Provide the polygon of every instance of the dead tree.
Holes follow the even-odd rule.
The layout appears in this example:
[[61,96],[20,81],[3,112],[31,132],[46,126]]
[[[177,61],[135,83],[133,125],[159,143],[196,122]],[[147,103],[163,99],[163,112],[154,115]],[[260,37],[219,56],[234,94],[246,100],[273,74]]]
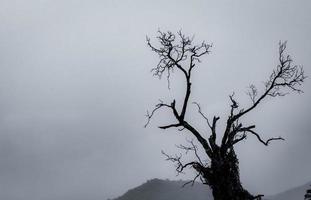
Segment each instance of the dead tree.
[[201,61],[202,57],[210,53],[211,45],[204,42],[198,45],[193,45],[193,38],[185,36],[182,32],[178,32],[176,35],[171,32],[163,32],[159,31],[157,37],[159,44],[158,46],[153,45],[147,36],[147,43],[151,50],[159,56],[159,61],[152,71],[154,75],[161,78],[163,74],[167,76],[168,82],[173,70],[181,72],[185,82],[185,95],[182,101],[177,103],[175,99],[168,103],[160,101],[150,113],[147,112],[147,126],[155,113],[161,109],[166,109],[170,110],[176,121],[159,127],[161,129],[177,128],[182,131],[187,131],[193,135],[205,155],[208,159],[208,161],[201,159],[198,153],[198,148],[193,141],[190,141],[190,146],[179,145],[178,147],[184,150],[193,152],[197,159],[183,164],[181,155],[171,156],[163,152],[167,159],[175,163],[177,172],[181,173],[187,168],[192,168],[197,172],[193,182],[198,178],[212,189],[215,200],[241,200],[260,199],[262,195],[254,196],[244,189],[240,180],[238,159],[234,149],[235,145],[246,139],[248,135],[253,135],[261,143],[267,147],[273,140],[285,140],[281,137],[273,137],[266,140],[262,138],[261,134],[256,131],[254,124],[248,125],[241,124],[242,118],[254,110],[262,102],[267,99],[286,95],[290,92],[302,93],[300,87],[306,77],[301,66],[294,65],[290,56],[285,53],[286,46],[286,42],[279,42],[279,53],[278,57],[279,63],[268,78],[264,85],[263,91],[261,94],[253,84],[247,93],[251,100],[251,106],[242,109],[233,95],[229,95],[230,101],[230,109],[226,122],[226,126],[223,133],[219,133],[216,128],[217,123],[221,118],[215,115],[210,122],[209,118],[202,112],[199,103],[193,103],[198,107],[198,112],[206,121],[209,128],[209,137],[204,137],[205,133],[199,132],[190,121],[186,120],[187,110],[191,93],[192,79],[192,74],[194,70]]

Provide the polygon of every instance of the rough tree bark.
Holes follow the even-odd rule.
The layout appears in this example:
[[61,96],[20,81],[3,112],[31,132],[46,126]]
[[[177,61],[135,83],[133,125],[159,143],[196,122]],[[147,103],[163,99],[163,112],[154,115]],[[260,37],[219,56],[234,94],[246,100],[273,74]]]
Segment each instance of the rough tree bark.
[[[209,128],[210,136],[206,138],[185,118],[190,99],[192,82],[191,75],[197,64],[201,62],[201,57],[210,53],[211,45],[204,42],[198,45],[193,45],[193,38],[188,37],[178,31],[177,36],[171,32],[163,32],[159,31],[158,39],[159,43],[159,47],[153,46],[147,36],[147,43],[151,50],[159,56],[159,63],[152,70],[155,76],[161,77],[166,73],[168,82],[171,75],[172,70],[176,69],[183,74],[185,82],[185,95],[180,108],[178,107],[175,99],[170,103],[166,103],[162,101],[155,106],[151,113],[147,113],[147,126],[155,113],[160,109],[165,108],[171,110],[172,114],[175,118],[176,122],[158,127],[161,129],[178,128],[179,131],[187,131],[191,133],[204,151],[205,156],[210,159],[206,161],[202,159],[198,152],[199,150],[194,141],[189,141],[189,146],[182,145],[178,146],[182,150],[194,152],[196,159],[190,162],[183,163],[181,154],[172,156],[162,152],[168,160],[176,163],[176,170],[179,174],[187,168],[193,168],[197,173],[191,182],[193,183],[198,178],[212,189],[215,200],[243,200],[260,199],[262,195],[255,196],[249,193],[241,184],[239,172],[239,164],[237,156],[234,150],[234,146],[238,143],[246,139],[248,135],[254,135],[259,141],[267,147],[272,140],[285,140],[280,137],[275,137],[264,140],[255,130],[255,125],[245,125],[240,122],[242,117],[253,110],[265,99],[272,97],[284,96],[290,92],[302,93],[300,87],[306,77],[301,66],[293,65],[291,57],[285,54],[286,42],[279,42],[279,63],[273,71],[268,79],[264,84],[263,92],[260,94],[255,86],[251,85],[247,94],[251,100],[251,106],[244,108],[240,108],[233,94],[229,96],[231,104],[224,133],[219,134],[216,129],[217,122],[220,118],[216,116],[210,121],[202,111],[200,106],[197,102],[192,103],[197,106],[198,112],[206,121]],[[216,137],[220,137],[220,145],[216,141]]]

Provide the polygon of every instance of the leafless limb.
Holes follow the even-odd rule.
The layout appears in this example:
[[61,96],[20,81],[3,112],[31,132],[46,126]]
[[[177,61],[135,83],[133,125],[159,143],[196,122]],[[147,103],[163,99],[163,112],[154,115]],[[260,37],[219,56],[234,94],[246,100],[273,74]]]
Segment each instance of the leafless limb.
[[250,98],[253,104],[256,102],[257,94],[258,94],[257,91],[257,87],[256,89],[255,84],[254,86],[253,84],[249,86],[249,91],[247,91],[247,94]]
[[192,140],[191,141],[187,141],[191,144],[191,146],[177,145],[177,147],[181,149],[186,151],[186,153],[190,151],[193,151],[198,161],[194,161],[190,162],[184,164],[182,161],[182,154],[171,156],[162,151],[162,154],[165,155],[166,159],[167,160],[172,162],[175,163],[176,170],[177,174],[178,175],[184,172],[185,169],[189,167],[190,168],[194,168],[197,172],[193,179],[184,183],[182,187],[183,187],[189,184],[193,185],[198,178],[200,177],[200,180],[203,181],[201,178],[203,171],[203,169],[207,169],[204,165],[200,158],[198,154],[196,145],[194,144]]
[[[170,105],[161,103],[157,105],[151,114],[147,114],[148,122],[147,120],[147,125],[152,117],[154,112],[163,107],[167,107],[171,108],[178,123],[169,124],[171,125],[160,126],[160,128],[165,129],[175,127],[180,127],[189,131],[195,136],[205,149],[207,154],[211,156],[212,151],[207,141],[189,122],[185,121],[185,116],[191,91],[191,71],[195,66],[197,62],[200,62],[200,58],[204,55],[209,53],[211,45],[203,42],[199,45],[192,45],[193,38],[186,37],[180,30],[177,35],[177,36],[170,32],[164,32],[158,31],[159,35],[157,38],[161,46],[158,48],[152,45],[149,38],[147,36],[147,43],[151,50],[158,54],[160,61],[153,70],[155,76],[161,77],[164,72],[168,70],[168,73],[175,68],[176,68],[183,73],[186,81],[186,93],[182,105],[181,111],[177,113],[177,109],[175,107],[175,99]],[[189,62],[188,64],[187,62],[185,67],[185,62],[188,58]]]
[[197,179],[198,178],[201,176],[201,173],[197,173],[196,175],[192,180],[188,181],[181,186],[184,187],[189,184],[191,184],[192,187]]
[[197,147],[194,143],[193,140],[187,140],[187,142],[192,146],[187,146],[180,144],[181,145],[176,145],[177,148],[184,150],[186,154],[190,151],[194,152],[194,154],[198,161],[202,166],[205,166],[205,163],[204,165],[198,153],[198,151]]
[[[168,78],[172,69],[176,67],[183,72],[185,76],[190,76],[191,71],[194,66],[195,68],[195,62],[200,62],[200,57],[204,55],[209,53],[211,45],[203,42],[199,45],[192,45],[193,39],[186,36],[180,31],[177,34],[177,36],[171,32],[166,32],[158,31],[159,35],[157,38],[159,43],[160,43],[160,47],[158,48],[152,45],[149,37],[146,37],[147,43],[151,50],[158,54],[160,60],[158,64],[152,70],[155,76],[161,78],[162,74],[166,71],[168,72]],[[190,57],[190,63],[188,69],[182,66],[181,62],[185,60]]]
[[200,163],[194,161],[183,164],[182,159],[182,154],[177,155],[176,153],[174,156],[173,156],[166,154],[163,150],[162,153],[166,158],[167,161],[171,161],[171,162],[175,163],[176,171],[178,176],[181,172],[182,174],[185,168],[186,169],[188,167],[192,167],[196,165],[200,165]]
[[[246,127],[241,127],[242,125],[240,127],[236,128],[234,136],[235,138],[232,140],[231,145],[233,145],[243,140],[247,137],[247,133],[251,133],[251,134],[255,135],[259,142],[260,142],[266,146],[268,146],[270,141],[277,140],[284,140],[284,138],[280,137],[274,137],[270,138],[265,141],[260,137],[260,135],[253,130],[255,127],[255,125],[253,125]],[[240,135],[238,135],[238,133],[243,133]]]
[[267,146],[270,144],[268,143],[274,140],[284,140],[284,138],[280,137],[275,137],[269,138],[269,139],[265,141],[262,139],[261,138],[259,134],[252,130],[247,130],[247,131],[256,136],[259,141],[266,146]]
[[294,92],[300,93],[304,92],[298,87],[302,84],[306,77],[304,74],[304,70],[303,70],[302,66],[294,65],[292,63],[293,61],[290,55],[286,55],[285,52],[287,42],[280,42],[279,45],[279,64],[277,67],[273,72],[270,77],[268,81],[265,82],[266,91],[268,91],[267,95],[274,97],[277,96],[283,96],[287,94],[281,91],[282,88],[290,89]]
[[[278,140],[285,140],[281,137],[272,137],[266,140],[262,139],[262,136],[255,131],[255,125],[250,125],[246,126],[241,122],[244,115],[252,111],[265,99],[269,97],[274,97],[283,96],[290,92],[302,93],[301,86],[306,78],[302,66],[293,65],[293,62],[290,56],[286,54],[286,42],[279,42],[279,63],[264,84],[263,92],[257,89],[255,85],[250,85],[247,94],[251,100],[251,106],[242,109],[233,94],[229,95],[230,103],[230,108],[224,131],[221,140],[221,144],[216,144],[216,136],[219,137],[216,132],[217,121],[221,118],[214,116],[211,122],[202,111],[200,105],[194,102],[198,109],[198,113],[204,118],[211,132],[210,136],[206,138],[186,119],[186,115],[192,86],[191,79],[192,71],[197,64],[201,62],[201,57],[210,53],[210,49],[212,45],[203,42],[197,45],[193,45],[193,38],[187,37],[180,30],[176,35],[171,32],[159,32],[157,39],[159,43],[159,48],[153,45],[147,36],[147,43],[151,50],[159,56],[159,61],[156,66],[152,69],[153,75],[161,78],[163,74],[167,74],[168,87],[170,87],[169,79],[174,69],[182,74],[185,80],[185,95],[181,102],[177,104],[175,100],[171,103],[163,103],[161,100],[149,114],[147,111],[147,120],[146,127],[155,113],[160,109],[165,107],[172,111],[176,121],[167,125],[158,126],[162,129],[177,128],[179,131],[186,130],[195,137],[210,162],[203,160],[198,153],[198,149],[194,142],[190,141],[190,146],[178,145],[177,147],[185,151],[194,153],[196,159],[190,162],[182,163],[182,154],[171,156],[162,151],[168,160],[174,163],[178,174],[182,173],[187,168],[193,168],[197,173],[193,180],[188,182],[194,184],[195,180],[199,178],[203,183],[211,186],[218,199],[224,199],[222,194],[231,194],[230,199],[251,199],[255,197],[242,187],[239,175],[239,166],[238,159],[234,150],[234,145],[244,140],[250,135],[254,135],[259,142],[267,146],[273,141]],[[224,173],[229,176],[223,177]],[[176,104],[181,106],[177,108]]]
[[[286,42],[279,42],[279,64],[276,68],[272,73],[269,78],[265,83],[265,92],[255,100],[254,96],[254,101],[252,105],[248,108],[238,114],[234,116],[233,121],[241,117],[247,113],[251,111],[264,99],[268,96],[275,97],[279,96],[283,96],[287,94],[284,90],[288,89],[298,93],[304,92],[299,88],[307,77],[305,75],[302,66],[294,65],[291,63],[293,62],[291,58],[288,54],[285,54]],[[257,90],[255,89],[256,92],[252,95],[257,95]]]
[[193,104],[194,104],[198,107],[198,111],[201,116],[205,119],[211,131],[211,134],[209,138],[209,143],[211,147],[214,151],[218,149],[218,145],[216,143],[216,138],[217,136],[216,131],[216,127],[217,121],[221,118],[219,117],[214,116],[213,119],[212,123],[211,125],[208,119],[201,110],[201,106],[196,102],[193,102]]
[[193,102],[193,104],[195,104],[198,108],[198,113],[205,119],[207,124],[208,124],[209,128],[212,129],[212,128],[211,124],[210,124],[208,119],[201,110],[201,106],[196,102]]
[[[228,118],[224,136],[222,139],[222,148],[224,153],[227,147],[233,144],[235,144],[245,139],[248,136],[244,133],[239,135],[235,135],[238,133],[242,133],[240,126],[238,130],[236,127],[240,124],[238,122],[241,117],[255,109],[259,103],[268,97],[272,97],[285,96],[288,90],[299,93],[303,92],[300,87],[306,78],[302,66],[294,65],[291,63],[293,62],[290,56],[285,53],[286,46],[286,42],[279,42],[279,63],[273,71],[265,83],[265,89],[262,95],[258,95],[258,89],[253,85],[250,86],[250,89],[247,93],[252,101],[252,105],[246,109],[242,109],[238,110],[239,105],[238,104],[232,95],[229,96],[231,101],[231,107],[230,114]],[[270,141],[275,140],[284,140],[282,137],[271,138],[266,141],[262,140],[258,134],[252,130],[245,130],[248,132],[256,136],[261,143],[268,145]],[[236,109],[239,112],[235,112]]]
[[238,118],[237,120],[233,120],[233,119],[235,115],[235,109],[236,111],[239,107],[239,105],[237,102],[234,98],[235,93],[233,92],[230,96],[229,94],[229,98],[231,102],[230,107],[231,107],[229,117],[228,117],[225,130],[224,135],[222,138],[222,142],[221,144],[222,148],[222,152],[226,152],[227,149],[224,147],[228,147],[234,137],[234,131],[236,128],[237,127],[241,126],[238,121]]
[[186,129],[183,127],[184,128],[179,128],[178,131],[182,131]]
[[147,121],[145,125],[143,126],[146,128],[150,122],[150,121],[155,113],[156,113],[156,111],[164,107],[172,108],[170,107],[172,106],[164,103],[163,102],[162,100],[158,100],[161,102],[157,104],[156,103],[155,107],[151,112],[150,114],[148,110],[146,116],[147,117]]

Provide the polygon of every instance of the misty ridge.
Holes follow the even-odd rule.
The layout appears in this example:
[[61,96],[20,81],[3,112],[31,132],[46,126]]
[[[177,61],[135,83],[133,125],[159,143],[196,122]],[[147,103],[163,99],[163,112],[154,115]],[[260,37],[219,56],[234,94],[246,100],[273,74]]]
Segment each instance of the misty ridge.
[[[153,200],[169,200],[174,199],[185,200],[189,199],[198,200],[213,200],[212,192],[208,189],[206,189],[204,185],[197,182],[194,185],[182,187],[188,181],[181,181],[183,180],[175,181],[156,179],[151,179],[145,183],[129,190],[126,193],[119,197],[114,199],[107,199],[110,200],[142,200],[146,199]],[[310,186],[311,182],[288,190],[283,192],[265,197],[264,200],[294,200],[303,199],[306,191]]]
[[311,145],[310,79],[311,47],[311,2],[307,0],[296,2],[284,0],[252,2],[246,1],[235,2],[231,1],[215,2],[209,0],[179,1],[106,0],[74,1],[33,0],[25,1],[0,0],[0,200],[165,200],[178,199],[209,200],[286,200],[311,199]]

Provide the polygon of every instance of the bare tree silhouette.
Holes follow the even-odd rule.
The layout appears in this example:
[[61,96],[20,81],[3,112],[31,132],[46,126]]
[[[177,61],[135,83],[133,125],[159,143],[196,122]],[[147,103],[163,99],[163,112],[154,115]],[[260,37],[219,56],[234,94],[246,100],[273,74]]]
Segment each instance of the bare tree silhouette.
[[[151,40],[147,36],[147,43],[151,50],[159,56],[159,61],[152,71],[154,75],[160,78],[165,74],[169,82],[173,70],[179,70],[185,79],[185,95],[181,103],[181,107],[178,107],[175,98],[171,103],[167,103],[160,101],[151,112],[147,112],[147,126],[155,113],[161,109],[167,109],[171,111],[176,121],[159,127],[160,129],[179,128],[178,131],[187,131],[191,133],[204,151],[203,153],[209,158],[207,162],[198,155],[199,148],[195,145],[194,141],[189,141],[190,146],[181,145],[177,147],[186,151],[192,151],[197,159],[190,162],[183,163],[181,154],[173,156],[167,154],[163,152],[167,159],[175,163],[177,172],[181,173],[187,168],[192,168],[196,171],[196,175],[192,181],[192,183],[198,178],[205,184],[209,185],[213,192],[214,200],[241,200],[260,199],[262,195],[254,196],[244,189],[240,180],[238,159],[234,149],[236,144],[246,139],[248,135],[252,135],[256,137],[261,144],[268,146],[273,140],[285,140],[281,137],[273,137],[266,140],[255,129],[255,125],[243,125],[241,119],[254,110],[265,99],[284,96],[290,92],[302,93],[300,87],[306,77],[301,66],[294,65],[290,56],[285,53],[286,46],[286,42],[279,42],[279,63],[268,78],[264,83],[264,89],[261,94],[253,84],[249,87],[248,95],[252,102],[251,106],[244,108],[240,107],[233,94],[229,96],[231,102],[225,129],[224,133],[220,134],[216,128],[217,123],[220,117],[214,116],[211,121],[208,118],[202,111],[200,105],[194,101],[194,105],[198,108],[198,112],[206,121],[209,128],[210,135],[207,139],[185,118],[191,93],[192,79],[191,81],[193,71],[201,61],[202,57],[210,53],[211,45],[204,42],[198,45],[193,45],[193,38],[186,36],[180,31],[176,34],[169,32],[163,32],[159,31],[157,38],[159,45],[155,46],[151,44]],[[218,136],[220,140],[215,141]]]

